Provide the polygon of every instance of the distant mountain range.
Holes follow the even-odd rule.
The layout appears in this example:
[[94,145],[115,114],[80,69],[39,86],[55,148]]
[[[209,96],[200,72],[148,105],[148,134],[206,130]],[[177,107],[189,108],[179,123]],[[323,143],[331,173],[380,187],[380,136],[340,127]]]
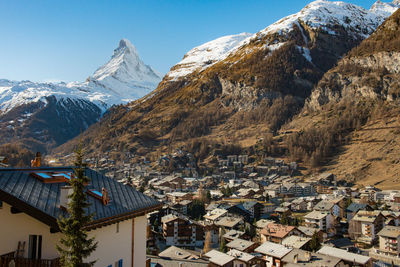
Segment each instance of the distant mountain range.
[[[127,151],[153,159],[174,148],[183,148],[193,153],[199,161],[199,167],[215,166],[215,154],[248,153],[256,162],[268,154],[300,161],[311,170],[326,169],[354,182],[368,179],[372,176],[387,177],[391,182],[400,170],[396,167],[400,161],[393,153],[397,153],[397,123],[400,113],[397,106],[400,95],[399,59],[400,1],[386,2],[378,1],[368,10],[349,3],[319,0],[310,3],[297,13],[286,17],[253,34],[244,33],[222,37],[191,49],[163,78],[157,87],[158,74],[140,61],[132,45],[126,40],[121,41],[111,60],[84,83],[50,85],[57,88],[57,94],[42,97],[39,90],[34,94],[39,101],[14,106],[13,97],[2,97],[0,103],[4,114],[0,116],[0,127],[8,132],[6,143],[26,138],[25,144],[47,145],[57,156],[69,154],[78,143],[83,143],[89,155],[112,151],[121,155]],[[377,128],[386,130],[384,137],[370,136]],[[393,175],[383,174],[380,166],[384,163],[387,167]],[[14,92],[29,90],[18,82]],[[376,156],[368,158],[368,148],[374,149]],[[58,94],[73,95],[65,98]],[[72,109],[74,118],[68,117]],[[1,81],[5,84],[13,82]]]
[[113,105],[126,103],[140,98],[149,93],[156,88],[161,79],[158,73],[140,59],[136,49],[128,40],[122,39],[110,60],[84,82],[60,83],[39,83],[28,81],[18,81],[0,80],[0,126],[2,130],[0,134],[1,143],[8,143],[13,142],[20,143],[33,148],[43,150],[59,145],[81,133],[90,125],[98,121],[104,112]]
[[[83,140],[90,152],[117,150],[130,151],[145,155],[159,154],[173,147],[185,147],[207,163],[209,155],[235,145],[251,151],[258,141],[268,133],[276,135],[282,127],[300,113],[318,83],[330,69],[334,67],[343,56],[371,35],[400,5],[397,1],[390,3],[377,2],[368,10],[352,4],[319,0],[309,4],[299,12],[284,18],[254,34],[244,33],[219,38],[192,49],[165,76],[155,91],[139,101],[110,110],[102,120],[91,127],[77,139],[73,140],[58,148],[57,151],[69,152],[78,140]],[[278,150],[285,151],[280,144]]]

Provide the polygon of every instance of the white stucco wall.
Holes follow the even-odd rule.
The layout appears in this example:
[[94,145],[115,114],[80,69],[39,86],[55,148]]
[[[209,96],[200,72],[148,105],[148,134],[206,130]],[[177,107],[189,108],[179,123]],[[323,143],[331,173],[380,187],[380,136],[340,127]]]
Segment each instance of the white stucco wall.
[[[60,233],[50,234],[50,227],[24,213],[15,214],[11,214],[10,205],[3,202],[3,206],[0,210],[0,255],[17,250],[18,241],[26,241],[24,257],[28,257],[29,235],[42,235],[42,259],[53,259],[59,257],[56,246],[61,237]],[[123,266],[131,266],[132,242],[132,219],[119,222],[119,230],[117,234],[117,224],[114,224],[96,229],[88,232],[89,237],[94,237],[98,243],[98,247],[86,261],[97,260],[95,266],[103,267],[111,265],[114,266],[117,261],[123,259]],[[146,254],[146,233],[147,219],[145,215],[134,219],[135,220],[134,249],[134,266],[145,266]]]
[[142,217],[137,217],[135,218],[134,249],[134,267],[138,266],[147,266],[145,265],[146,259],[146,246],[147,236],[146,238],[147,230],[147,220],[146,216],[140,216]]
[[20,242],[25,241],[25,248],[24,257],[28,257],[29,235],[42,235],[42,259],[53,259],[58,257],[58,253],[55,246],[60,237],[60,233],[54,234],[50,234],[50,227],[24,213],[12,214],[10,210],[11,206],[4,202],[3,201],[3,206],[0,210],[0,255],[17,250],[19,240]]
[[98,243],[97,249],[91,254],[90,258],[86,260],[89,261],[97,260],[95,264],[96,267],[99,266],[105,267],[110,265],[114,266],[116,262],[121,259],[123,260],[123,266],[131,266],[131,251],[132,243],[131,245],[132,231],[132,219],[119,222],[119,231],[117,234],[117,224],[114,224],[96,229],[88,232],[89,237],[95,237],[95,239]]

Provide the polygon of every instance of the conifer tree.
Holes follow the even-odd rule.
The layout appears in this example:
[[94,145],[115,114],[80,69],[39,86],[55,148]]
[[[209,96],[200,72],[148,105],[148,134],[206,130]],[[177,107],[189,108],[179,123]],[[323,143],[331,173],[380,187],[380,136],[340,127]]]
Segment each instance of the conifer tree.
[[89,205],[84,190],[85,184],[89,183],[89,178],[84,175],[85,169],[85,165],[83,162],[83,152],[81,146],[75,151],[75,160],[74,164],[76,168],[74,169],[75,176],[71,179],[70,184],[73,190],[72,194],[68,196],[71,200],[67,209],[68,215],[65,217],[61,217],[58,221],[58,225],[63,236],[60,241],[61,246],[57,245],[57,249],[60,254],[60,258],[62,266],[67,267],[92,266],[95,262],[84,264],[83,262],[85,258],[89,257],[91,253],[95,251],[97,244],[94,238],[88,238],[87,231],[84,230],[84,226],[91,222],[93,215],[86,215],[85,210]]

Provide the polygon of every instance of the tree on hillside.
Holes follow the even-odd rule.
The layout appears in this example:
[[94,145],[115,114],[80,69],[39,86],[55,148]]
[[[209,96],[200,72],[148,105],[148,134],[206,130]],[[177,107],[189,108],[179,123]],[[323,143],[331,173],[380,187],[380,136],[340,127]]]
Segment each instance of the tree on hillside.
[[92,262],[88,264],[83,263],[84,259],[89,257],[92,252],[94,252],[97,247],[97,243],[94,238],[88,238],[87,231],[84,230],[84,226],[91,222],[93,215],[86,215],[85,210],[89,205],[84,191],[85,185],[90,181],[88,177],[84,175],[85,169],[85,165],[83,162],[83,152],[81,146],[75,151],[75,177],[71,179],[70,184],[73,190],[72,194],[68,196],[71,200],[67,207],[68,217],[61,217],[58,221],[58,225],[63,236],[60,241],[61,246],[57,245],[57,249],[60,254],[60,258],[62,266],[67,267],[74,267],[87,265],[92,266],[96,262]]

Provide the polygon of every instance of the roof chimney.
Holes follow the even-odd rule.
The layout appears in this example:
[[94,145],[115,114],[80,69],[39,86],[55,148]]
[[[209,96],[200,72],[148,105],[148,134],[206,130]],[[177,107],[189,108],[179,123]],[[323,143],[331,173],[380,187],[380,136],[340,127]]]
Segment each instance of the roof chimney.
[[68,204],[72,201],[71,200],[68,196],[72,194],[73,193],[73,189],[72,186],[62,186],[60,190],[60,202],[59,206],[64,208],[68,208]]
[[306,250],[304,257],[305,257],[305,261],[308,262],[311,260],[311,252],[307,251]]
[[38,152],[37,151],[36,156],[34,160],[31,160],[31,167],[40,167],[41,165],[41,154],[42,153]]
[[293,261],[296,265],[298,262],[298,254],[295,254],[293,258]]

